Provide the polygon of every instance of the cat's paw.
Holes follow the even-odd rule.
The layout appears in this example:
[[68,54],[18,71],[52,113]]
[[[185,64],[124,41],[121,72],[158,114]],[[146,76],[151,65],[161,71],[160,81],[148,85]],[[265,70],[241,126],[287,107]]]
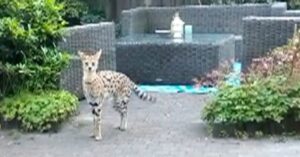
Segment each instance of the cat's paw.
[[94,134],[90,134],[89,137],[91,138],[95,138],[95,135]]
[[115,128],[119,130],[122,131],[126,131],[126,128],[118,126],[118,127]]
[[95,136],[95,140],[98,141],[102,140],[102,136],[101,135],[99,136]]

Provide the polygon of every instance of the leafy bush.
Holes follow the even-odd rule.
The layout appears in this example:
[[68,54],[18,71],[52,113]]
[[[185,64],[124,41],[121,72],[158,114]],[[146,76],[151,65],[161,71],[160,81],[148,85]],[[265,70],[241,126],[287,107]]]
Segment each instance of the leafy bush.
[[13,121],[15,120],[19,122],[22,129],[26,131],[42,131],[40,132],[46,131],[52,128],[56,125],[60,123],[74,113],[77,107],[78,103],[77,98],[73,95],[67,92],[63,91],[48,91],[36,93],[26,92],[24,91],[12,97],[5,98],[1,103],[0,108],[0,114],[5,121]]
[[[288,128],[286,121],[296,122],[300,120],[300,87],[299,83],[300,77],[300,32],[295,29],[295,33],[293,37],[287,45],[274,49],[268,56],[253,59],[252,63],[247,72],[242,74],[243,82],[241,86],[233,86],[227,85],[223,82],[230,71],[226,70],[230,66],[226,66],[204,76],[195,80],[198,85],[205,85],[208,83],[219,86],[219,90],[214,98],[203,110],[203,119],[213,126],[217,124],[237,126],[245,126],[253,124],[266,124],[270,123],[275,124],[284,128]],[[242,127],[241,129],[246,129]]]
[[0,60],[4,63],[8,62],[11,63],[18,63],[23,61],[24,57],[27,58],[38,55],[40,55],[41,47],[53,47],[55,42],[61,39],[62,35],[61,29],[64,27],[65,23],[60,14],[63,9],[63,5],[58,3],[54,0],[2,0],[0,3],[0,8],[2,8],[0,14]]
[[83,2],[79,0],[61,0],[59,1],[65,4],[65,9],[63,11],[63,18],[67,21],[69,26],[77,25],[81,24],[81,17],[87,14],[88,12],[88,5]]
[[260,122],[273,121],[279,123],[284,119],[290,108],[289,105],[288,97],[284,94],[277,90],[273,89],[274,83],[280,83],[277,81],[272,82],[268,80],[269,81],[264,81],[256,82],[252,84],[244,84],[238,87],[225,86],[220,89],[215,98],[210,104],[205,107],[204,112],[204,119],[210,123],[221,123],[232,124],[243,123]]
[[57,82],[60,71],[67,65],[68,59],[67,55],[57,50],[55,43],[60,40],[63,34],[61,30],[66,24],[61,15],[61,13],[64,7],[61,3],[57,3],[55,0],[2,0],[0,3],[1,12],[0,10],[0,68],[1,82],[3,82],[0,87],[0,95],[12,94],[25,87],[31,90],[40,89],[42,88],[49,89],[57,88]]
[[105,16],[103,11],[99,11],[99,10],[96,11],[90,8],[87,2],[82,0],[58,0],[61,2],[65,4],[65,8],[63,11],[63,18],[67,21],[69,26],[80,25],[86,23],[96,23],[102,21],[103,21]]
[[300,1],[298,0],[283,0],[281,1],[286,1],[288,6],[288,9],[300,9]]
[[64,5],[54,0],[0,0],[0,89],[0,116],[9,122],[14,121],[20,122],[22,128],[27,131],[37,130],[42,131],[50,129],[56,124],[61,122],[72,114],[75,110],[78,102],[76,97],[67,92],[61,91],[53,91],[53,89],[58,89],[59,76],[62,69],[66,67],[69,61],[69,55],[58,50],[55,45],[58,40],[60,40],[63,34],[62,29],[66,23],[62,18],[61,14],[64,9]]
[[[11,74],[18,74],[18,78],[22,78],[20,79],[23,80],[20,85],[21,86],[32,91],[36,90],[47,89],[57,89],[58,87],[60,72],[67,66],[69,62],[70,56],[68,53],[64,53],[60,52],[56,49],[52,49],[42,48],[41,50],[41,54],[42,55],[33,57],[26,59],[24,63],[20,63],[16,65],[6,64],[5,68],[10,71]],[[35,63],[40,63],[38,64]]]
[[105,16],[103,12],[91,12],[81,17],[82,24],[83,23],[97,23],[104,20],[106,18],[104,18]]

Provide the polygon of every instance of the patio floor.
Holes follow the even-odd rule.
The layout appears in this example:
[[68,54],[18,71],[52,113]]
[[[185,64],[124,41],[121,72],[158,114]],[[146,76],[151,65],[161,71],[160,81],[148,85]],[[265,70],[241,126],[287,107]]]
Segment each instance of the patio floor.
[[83,101],[80,107],[80,114],[65,125],[59,133],[45,134],[21,134],[15,131],[0,131],[0,157],[116,157],[120,156],[125,157],[141,157],[139,156],[148,157],[172,156],[201,157],[261,157],[270,156],[274,157],[297,156],[300,152],[299,146],[300,142],[300,138],[271,137],[273,138],[241,140],[233,139],[215,139],[210,137],[206,130],[205,124],[200,119],[200,111],[209,97],[204,95],[178,94],[161,94],[155,93],[158,99],[158,103],[154,104],[141,101],[134,97],[129,109],[129,129],[125,132],[118,131],[115,127],[119,124],[119,117],[109,104],[104,108],[103,133],[103,140],[97,143],[89,137],[91,131],[92,119],[88,105]]

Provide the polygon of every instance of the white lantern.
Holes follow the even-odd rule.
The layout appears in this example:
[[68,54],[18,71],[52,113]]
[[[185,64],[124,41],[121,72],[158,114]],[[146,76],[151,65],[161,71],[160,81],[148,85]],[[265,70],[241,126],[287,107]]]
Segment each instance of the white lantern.
[[184,24],[185,24],[183,20],[181,20],[180,16],[179,18],[179,14],[180,13],[176,12],[171,23],[171,34],[173,37],[174,38],[181,38],[183,37],[184,29]]

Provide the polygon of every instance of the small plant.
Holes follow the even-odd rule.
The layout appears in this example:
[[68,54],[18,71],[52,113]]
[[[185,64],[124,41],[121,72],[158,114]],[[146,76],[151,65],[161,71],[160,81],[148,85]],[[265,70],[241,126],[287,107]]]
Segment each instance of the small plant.
[[193,79],[193,83],[194,82],[196,87],[202,86],[209,87],[214,87],[219,86],[222,82],[226,80],[227,76],[229,75],[233,68],[232,69],[232,65],[233,61],[226,61],[217,68],[219,69],[213,70],[209,73],[203,76],[199,76]]
[[39,131],[43,132],[51,129],[69,117],[74,113],[77,108],[78,102],[77,98],[73,95],[67,92],[63,91],[41,91],[38,93],[34,93],[23,91],[22,92],[14,96],[7,98],[0,102],[1,103],[0,108],[0,114],[4,120],[9,122],[14,121],[19,122],[22,129],[26,131]]

